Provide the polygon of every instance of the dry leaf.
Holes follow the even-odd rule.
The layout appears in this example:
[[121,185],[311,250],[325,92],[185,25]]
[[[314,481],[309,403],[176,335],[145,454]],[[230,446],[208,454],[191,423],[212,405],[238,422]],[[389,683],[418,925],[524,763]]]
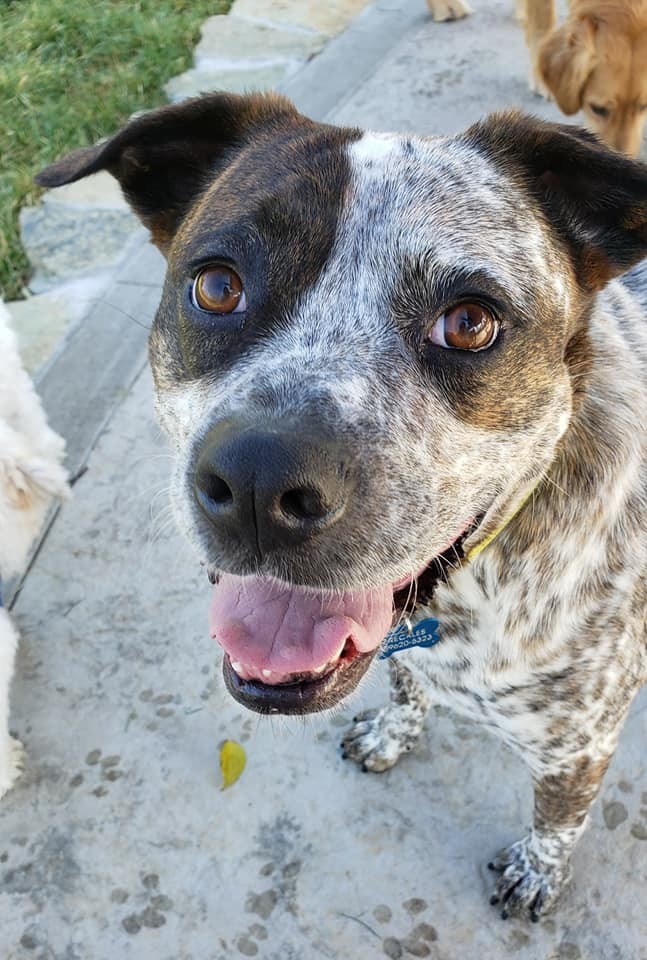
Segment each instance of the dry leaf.
[[220,752],[220,766],[223,778],[222,790],[226,789],[238,780],[244,770],[246,763],[246,756],[244,748],[237,741],[227,740],[222,744]]

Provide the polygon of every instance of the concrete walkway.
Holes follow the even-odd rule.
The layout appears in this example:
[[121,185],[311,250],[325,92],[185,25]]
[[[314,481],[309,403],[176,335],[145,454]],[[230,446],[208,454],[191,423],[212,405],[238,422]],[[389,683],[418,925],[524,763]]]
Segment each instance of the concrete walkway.
[[[587,832],[574,855],[575,881],[557,914],[538,925],[502,919],[487,903],[491,879],[484,866],[494,850],[520,835],[530,820],[532,793],[525,767],[480,729],[436,710],[420,747],[390,773],[373,777],[342,761],[336,744],[356,708],[380,703],[386,672],[377,667],[358,698],[335,716],[306,722],[263,721],[237,707],[222,688],[219,659],[206,630],[209,583],[172,524],[165,501],[170,459],[152,417],[150,376],[145,367],[145,342],[163,271],[159,255],[144,246],[46,372],[41,385],[55,425],[69,437],[72,471],[88,466],[75,485],[75,499],[60,513],[17,600],[16,611],[23,631],[11,724],[28,748],[27,774],[0,805],[0,960],[317,960],[429,957],[438,960],[639,960],[647,958],[645,891],[647,842],[646,692],[635,702]],[[550,117],[557,113],[525,91],[526,61],[520,32],[505,2],[480,0],[474,17],[456,24],[433,25],[419,0],[379,0],[283,86],[314,116],[385,129],[454,131],[489,109],[518,104]],[[225,737],[243,742],[249,761],[240,780],[224,793],[219,788],[218,747]]]

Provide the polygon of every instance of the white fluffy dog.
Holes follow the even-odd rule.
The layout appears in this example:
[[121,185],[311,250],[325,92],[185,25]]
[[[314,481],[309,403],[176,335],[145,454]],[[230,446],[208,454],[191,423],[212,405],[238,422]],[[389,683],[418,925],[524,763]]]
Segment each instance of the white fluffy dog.
[[66,472],[61,464],[65,448],[64,441],[48,427],[45,415],[30,378],[22,366],[6,309],[0,300],[0,797],[9,789],[21,771],[23,763],[23,747],[8,731],[9,690],[14,664],[18,635],[2,602],[2,579],[22,572],[31,545],[42,525],[53,498],[66,498],[69,494]]

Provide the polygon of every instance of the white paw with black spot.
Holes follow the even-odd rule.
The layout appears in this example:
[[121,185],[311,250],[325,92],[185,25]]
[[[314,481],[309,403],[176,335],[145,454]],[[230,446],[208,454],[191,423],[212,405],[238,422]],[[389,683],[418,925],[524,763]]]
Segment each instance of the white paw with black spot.
[[501,917],[506,920],[509,916],[528,913],[532,921],[536,922],[554,907],[568,874],[568,868],[559,863],[541,863],[529,849],[530,838],[526,837],[501,851],[488,865],[490,869],[501,872],[489,903],[502,905]]
[[382,772],[392,767],[403,753],[410,751],[417,741],[420,730],[418,723],[408,716],[406,710],[398,710],[391,707],[363,713],[354,718],[353,724],[349,729],[341,744],[342,756],[361,764],[364,771]]

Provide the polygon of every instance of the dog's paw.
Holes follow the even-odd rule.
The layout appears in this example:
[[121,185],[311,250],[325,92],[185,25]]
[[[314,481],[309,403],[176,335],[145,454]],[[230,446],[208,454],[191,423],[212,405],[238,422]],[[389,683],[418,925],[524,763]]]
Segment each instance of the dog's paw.
[[376,711],[369,711],[354,718],[353,726],[349,729],[341,744],[343,758],[351,759],[360,764],[365,771],[382,772],[393,766],[402,754],[411,750],[418,740],[422,727],[422,721],[418,712],[414,712],[408,706],[398,707],[392,705]]
[[458,20],[470,15],[472,11],[468,5],[461,0],[427,0],[427,4],[434,21],[438,22]]
[[505,919],[514,914],[518,915],[527,913],[533,922],[537,921],[555,906],[561,890],[568,877],[568,864],[558,859],[550,862],[542,861],[532,849],[531,837],[529,836],[504,849],[488,864],[489,868],[502,873],[496,883],[494,892],[490,899],[492,905],[500,904],[502,908],[501,917]]
[[4,461],[0,462],[0,472],[9,502],[16,509],[27,510],[39,502],[50,498],[69,499],[70,490],[67,480],[67,473],[62,465],[42,458],[34,457],[28,460]]
[[8,734],[6,744],[0,753],[0,798],[11,788],[22,773],[25,763],[25,751],[21,742]]

